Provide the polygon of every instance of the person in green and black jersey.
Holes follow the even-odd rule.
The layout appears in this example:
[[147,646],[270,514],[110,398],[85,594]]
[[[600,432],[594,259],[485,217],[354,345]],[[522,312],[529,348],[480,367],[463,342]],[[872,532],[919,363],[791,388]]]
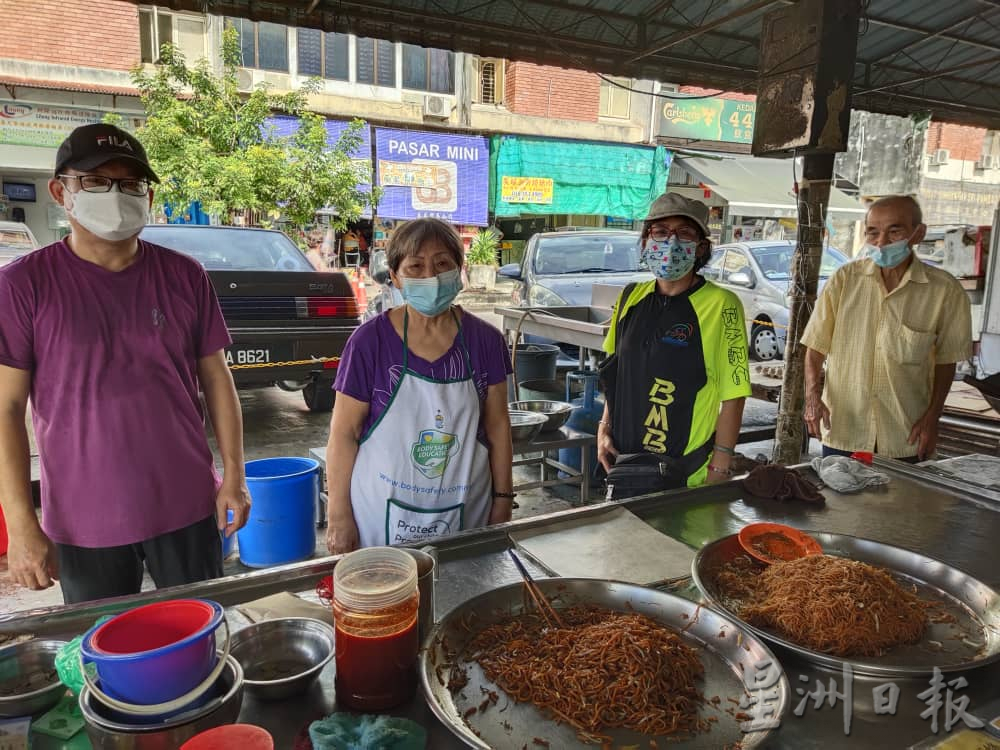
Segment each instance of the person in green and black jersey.
[[[751,392],[744,311],[738,297],[696,274],[711,255],[706,204],[668,192],[653,201],[641,235],[642,258],[656,279],[626,287],[617,301],[604,348],[612,356],[601,370],[608,400],[598,432],[598,459],[609,475],[610,497],[617,499],[641,493],[725,481],[731,475],[730,464],[740,429],[745,399]],[[646,477],[645,483],[626,481],[637,466]]]

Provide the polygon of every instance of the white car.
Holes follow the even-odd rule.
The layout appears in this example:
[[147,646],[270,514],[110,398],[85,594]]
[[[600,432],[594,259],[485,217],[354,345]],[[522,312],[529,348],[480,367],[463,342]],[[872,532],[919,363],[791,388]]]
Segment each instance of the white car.
[[19,257],[37,249],[39,246],[29,227],[25,224],[18,222],[0,221],[0,266],[5,265]]

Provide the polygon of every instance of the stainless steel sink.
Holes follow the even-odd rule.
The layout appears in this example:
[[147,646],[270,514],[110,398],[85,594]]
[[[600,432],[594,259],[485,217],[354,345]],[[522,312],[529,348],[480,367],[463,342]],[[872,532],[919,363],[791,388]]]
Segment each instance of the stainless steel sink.
[[502,317],[504,329],[543,337],[556,341],[574,345],[593,350],[600,350],[608,330],[611,313],[609,308],[586,306],[555,306],[551,307],[497,307],[494,312]]

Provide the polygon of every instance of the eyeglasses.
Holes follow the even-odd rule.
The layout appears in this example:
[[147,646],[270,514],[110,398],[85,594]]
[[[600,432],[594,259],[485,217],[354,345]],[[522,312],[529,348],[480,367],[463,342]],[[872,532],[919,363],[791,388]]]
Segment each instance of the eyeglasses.
[[663,227],[653,227],[649,232],[649,237],[658,242],[667,241],[672,235],[676,235],[679,241],[698,241],[701,237],[697,229],[687,226],[682,226],[675,229],[671,229]]
[[112,178],[100,175],[79,175],[59,174],[59,179],[73,179],[78,180],[83,191],[91,193],[103,193],[110,192],[113,185],[117,184],[119,191],[125,194],[135,196],[144,196],[148,194],[150,186],[148,180],[141,178]]

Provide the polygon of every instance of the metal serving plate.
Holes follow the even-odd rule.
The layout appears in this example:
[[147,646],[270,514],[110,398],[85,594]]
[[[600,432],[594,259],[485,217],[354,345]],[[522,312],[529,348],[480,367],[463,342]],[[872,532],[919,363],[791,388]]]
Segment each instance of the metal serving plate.
[[864,562],[887,569],[902,585],[914,585],[920,598],[941,603],[958,621],[954,624],[930,624],[923,640],[916,644],[897,647],[880,657],[841,658],[804,648],[768,630],[745,623],[735,612],[736,603],[719,590],[715,580],[715,572],[728,561],[745,554],[736,535],[727,536],[708,544],[699,551],[692,564],[693,578],[710,605],[720,610],[762,638],[796,653],[811,663],[839,670],[849,663],[855,673],[879,677],[927,675],[936,667],[943,672],[959,672],[1000,660],[1000,594],[982,582],[940,561],[909,550],[849,535],[809,531],[827,554]]
[[[660,740],[659,746],[689,750],[715,750],[739,741],[745,750],[761,745],[770,731],[743,732],[735,714],[743,710],[735,704],[750,691],[769,687],[769,706],[779,720],[790,702],[790,687],[769,647],[723,615],[672,594],[627,583],[590,579],[549,578],[535,581],[558,609],[582,603],[643,614],[681,633],[690,644],[699,647],[705,673],[702,691],[707,700],[719,695],[719,706],[704,705],[700,714],[717,718],[710,731],[683,741]],[[420,671],[424,695],[434,714],[468,746],[485,750],[520,750],[524,747],[539,747],[535,739],[547,741],[552,749],[595,748],[582,742],[571,727],[554,722],[531,703],[516,703],[486,677],[476,662],[462,662],[461,653],[474,634],[498,619],[524,611],[525,586],[519,583],[488,591],[453,609],[429,634],[420,655]],[[650,736],[624,730],[609,732],[616,746],[652,747]],[[455,696],[445,685],[454,659],[467,674],[469,683]],[[474,710],[484,702],[484,691],[497,691],[500,700],[482,712]],[[766,683],[761,679],[769,664],[774,666]],[[470,709],[476,712],[468,718],[462,718]]]

